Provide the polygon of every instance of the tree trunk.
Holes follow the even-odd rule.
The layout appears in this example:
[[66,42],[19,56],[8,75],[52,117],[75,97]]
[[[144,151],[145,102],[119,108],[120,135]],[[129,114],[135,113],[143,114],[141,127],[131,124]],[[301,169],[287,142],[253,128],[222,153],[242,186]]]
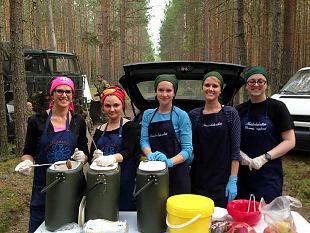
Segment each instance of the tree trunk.
[[73,52],[75,51],[75,47],[74,38],[75,33],[73,21],[74,20],[73,9],[73,0],[67,0],[67,26],[68,44],[68,50],[69,52]]
[[46,2],[47,6],[48,22],[48,31],[49,47],[51,50],[55,50],[57,49],[57,45],[55,31],[53,16],[52,6],[51,4],[51,0],[47,0]]
[[281,86],[286,83],[286,81],[290,78],[293,73],[293,66],[294,60],[293,62],[294,50],[294,34],[296,15],[296,0],[285,0],[284,3],[284,28],[283,45],[282,64],[280,86]]
[[108,11],[109,1],[107,0],[102,0],[101,2],[102,26],[101,24],[102,38],[102,42],[101,40],[102,46],[101,61],[103,74],[105,78],[109,80],[109,68],[110,64],[109,53],[109,22]]
[[38,0],[33,0],[33,7],[35,12],[34,13],[35,17],[33,21],[34,21],[35,35],[34,34],[35,40],[34,38],[35,44],[35,48],[40,48],[42,47],[41,34],[41,30],[40,13],[40,5],[39,7],[40,1]]
[[27,96],[25,74],[24,56],[23,47],[23,31],[22,27],[23,21],[22,15],[23,11],[23,0],[10,0],[10,9],[11,13],[10,22],[11,27],[12,59],[12,79],[14,100],[15,106],[14,104],[15,118],[16,119],[15,123],[16,145],[17,151],[20,155],[22,153],[25,139],[26,127],[27,124],[26,119],[26,113],[25,109]]
[[5,96],[4,85],[3,68],[4,50],[3,52],[2,38],[2,34],[0,29],[0,123],[0,157],[6,156],[8,153],[8,148],[7,143],[8,139],[7,134],[7,127],[6,108]]
[[248,65],[246,49],[245,37],[244,24],[244,17],[243,19],[244,13],[244,5],[243,0],[237,0],[237,49],[239,56],[239,62],[243,65],[247,66]]
[[270,71],[271,91],[273,92],[277,92],[279,88],[280,78],[280,63],[281,53],[280,48],[281,50],[280,41],[280,21],[281,11],[280,4],[281,6],[280,0],[275,0],[272,9],[272,36],[271,40],[272,48],[273,49],[271,53],[271,73]]
[[[126,0],[121,0],[120,11],[120,68],[122,71],[122,65],[126,64],[125,63],[126,55],[126,42],[125,38],[126,28],[125,21],[126,23]],[[132,54],[134,57],[134,52]]]

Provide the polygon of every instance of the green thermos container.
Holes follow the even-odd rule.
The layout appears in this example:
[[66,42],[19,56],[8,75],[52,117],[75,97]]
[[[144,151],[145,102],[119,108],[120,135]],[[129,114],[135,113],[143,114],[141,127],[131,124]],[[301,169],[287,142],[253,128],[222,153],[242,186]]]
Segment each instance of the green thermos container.
[[116,162],[113,165],[105,167],[94,165],[93,163],[87,173],[87,181],[85,213],[85,222],[92,219],[105,219],[111,221],[117,221],[119,216],[119,199],[120,177],[120,168]]
[[69,223],[78,222],[78,218],[79,206],[81,200],[85,189],[85,179],[83,171],[83,164],[75,161],[71,161],[72,168],[68,169],[66,165],[66,161],[61,161],[53,164],[47,169],[46,178],[46,186],[42,190],[42,192],[46,192],[45,217],[45,223],[47,230],[54,231],[63,226]]
[[136,187],[134,195],[136,197],[137,217],[137,224],[139,232],[146,233],[158,233],[165,232],[167,227],[166,224],[166,203],[169,193],[169,177],[168,170],[166,166],[165,162],[157,161],[146,161],[141,161],[137,170],[136,183]]

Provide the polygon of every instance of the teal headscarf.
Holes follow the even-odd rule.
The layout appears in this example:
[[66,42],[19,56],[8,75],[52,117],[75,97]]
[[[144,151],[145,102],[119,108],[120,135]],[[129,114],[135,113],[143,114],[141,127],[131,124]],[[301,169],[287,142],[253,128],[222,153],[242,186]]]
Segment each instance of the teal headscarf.
[[267,80],[268,78],[268,74],[265,68],[261,66],[255,66],[251,67],[244,72],[243,76],[246,81],[251,75],[256,74],[261,74],[265,76]]
[[217,78],[220,82],[221,90],[223,90],[224,82],[223,78],[219,72],[215,71],[211,71],[207,73],[203,78],[202,84],[203,84],[205,80],[209,77],[212,77],[210,76]]
[[158,84],[163,81],[167,81],[173,84],[174,89],[174,93],[176,94],[178,89],[178,81],[176,77],[176,75],[172,74],[162,74],[157,76],[154,82],[154,86],[155,90],[156,91]]

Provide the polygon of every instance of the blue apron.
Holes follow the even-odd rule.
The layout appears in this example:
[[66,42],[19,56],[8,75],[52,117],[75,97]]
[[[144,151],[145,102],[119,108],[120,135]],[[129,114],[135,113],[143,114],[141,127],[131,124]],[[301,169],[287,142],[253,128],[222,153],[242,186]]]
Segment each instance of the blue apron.
[[[251,172],[247,166],[240,166],[239,170],[238,187],[238,198],[249,199],[250,194],[254,194],[258,201],[262,196],[268,204],[270,202],[275,198],[282,195],[283,177],[283,172],[281,158],[278,158],[268,162],[258,170],[254,169]],[[250,157],[253,158],[260,156],[278,145],[281,141],[281,135],[277,133],[271,120],[267,115],[268,103],[268,98],[265,104],[265,109],[264,113],[257,116],[250,115],[250,110],[251,104],[250,104],[246,115],[241,117],[241,150]]]
[[205,115],[201,114],[193,130],[193,139],[194,157],[191,169],[192,193],[202,195],[211,198],[217,206],[226,208],[227,202],[227,198],[225,195],[225,190],[231,171],[231,153],[230,146],[231,144],[229,134],[229,129],[226,116],[223,109],[217,113],[209,114]]
[[[129,159],[120,163],[121,168],[120,183],[120,190],[119,211],[130,211],[135,210],[134,200],[133,195],[135,180],[136,168],[133,155]],[[121,145],[123,140],[122,136],[123,118],[121,118],[120,123],[118,134],[105,134],[108,124],[108,122],[102,134],[96,143],[98,148],[103,151],[103,155],[111,155],[117,153],[121,151]]]
[[[72,154],[77,143],[77,139],[75,135],[69,130],[69,113],[67,114],[66,129],[62,131],[58,132],[50,132],[48,130],[52,113],[51,109],[45,124],[44,130],[39,140],[36,151],[36,156],[35,160],[36,164],[53,163],[57,161],[61,161],[69,159]],[[46,184],[46,171],[48,167],[44,166],[45,167],[36,167],[34,170],[34,177],[33,184],[31,201],[30,206],[30,214],[29,229],[28,229],[30,233],[34,232],[43,222],[45,218],[45,194],[40,192]]]
[[[170,117],[170,120],[155,122],[151,122],[158,110],[157,108],[152,117],[148,128],[149,140],[152,152],[159,151],[165,154],[167,158],[171,158],[180,153],[181,147],[176,135],[175,132],[172,121],[172,118],[173,106]],[[186,193],[190,193],[190,186],[189,167],[186,162],[182,162],[182,163],[175,165],[169,169],[169,196]]]

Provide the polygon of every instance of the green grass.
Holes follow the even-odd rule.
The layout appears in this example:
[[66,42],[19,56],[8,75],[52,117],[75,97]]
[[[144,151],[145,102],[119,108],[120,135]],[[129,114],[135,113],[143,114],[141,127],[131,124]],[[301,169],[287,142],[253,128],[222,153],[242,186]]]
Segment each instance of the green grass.
[[32,177],[23,176],[14,172],[14,167],[19,163],[19,158],[13,158],[15,159],[2,160],[0,167],[0,194],[1,198],[0,213],[0,232],[7,232],[10,226],[17,221],[19,216],[25,213],[28,209],[30,199],[32,182]]
[[284,157],[283,161],[284,173],[284,195],[289,195],[298,199],[302,202],[303,207],[299,209],[292,207],[292,209],[298,212],[310,222],[310,175],[309,177],[310,171],[310,157],[309,153],[303,153],[291,152],[290,155]]

